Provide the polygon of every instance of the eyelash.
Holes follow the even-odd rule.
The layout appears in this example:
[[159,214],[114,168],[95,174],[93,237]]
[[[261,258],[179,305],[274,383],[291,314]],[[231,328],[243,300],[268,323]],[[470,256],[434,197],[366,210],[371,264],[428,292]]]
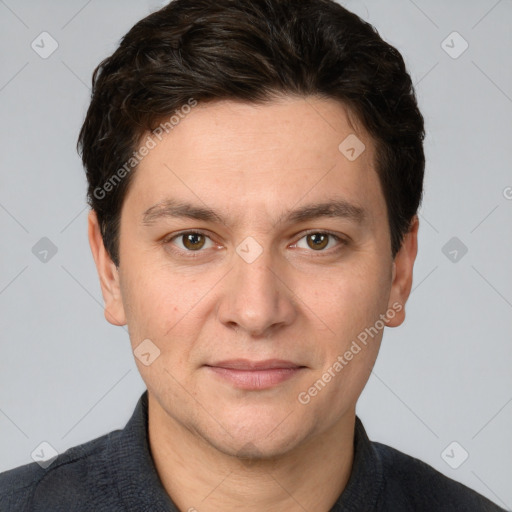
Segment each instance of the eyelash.
[[[320,230],[309,230],[300,237],[294,245],[296,244],[305,237],[312,234],[316,234],[327,235],[335,239],[339,246],[333,250],[307,251],[309,252],[318,253],[318,255],[313,257],[321,257],[325,254],[337,253],[350,243],[348,240],[328,230],[318,231]],[[201,230],[194,230],[190,231],[183,231],[165,238],[162,243],[165,245],[174,245],[170,243],[176,239],[185,235],[194,234],[199,234],[204,236],[211,240],[211,237],[205,232]],[[201,253],[206,251],[201,249],[197,251],[184,250],[175,248],[174,247],[169,250],[175,254],[180,256],[184,255],[189,258],[195,258],[199,257]]]

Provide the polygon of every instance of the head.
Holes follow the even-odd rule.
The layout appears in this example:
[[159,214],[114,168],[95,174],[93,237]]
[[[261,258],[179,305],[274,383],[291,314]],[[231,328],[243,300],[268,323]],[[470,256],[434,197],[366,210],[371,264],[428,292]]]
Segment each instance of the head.
[[[132,348],[145,347],[146,361],[135,359],[156,407],[224,453],[237,454],[246,446],[257,447],[258,454],[277,455],[336,425],[344,415],[351,414],[375,362],[385,326],[395,327],[403,322],[417,248],[418,210],[421,201],[424,167],[423,124],[410,79],[399,51],[383,41],[373,27],[331,0],[218,0],[177,0],[136,24],[123,38],[118,49],[94,70],[92,100],[78,140],[88,181],[89,237],[101,283],[107,320],[116,325],[128,324]],[[211,369],[221,360],[286,360],[301,368],[282,382],[256,389],[233,384]],[[275,427],[293,409],[289,420]]]

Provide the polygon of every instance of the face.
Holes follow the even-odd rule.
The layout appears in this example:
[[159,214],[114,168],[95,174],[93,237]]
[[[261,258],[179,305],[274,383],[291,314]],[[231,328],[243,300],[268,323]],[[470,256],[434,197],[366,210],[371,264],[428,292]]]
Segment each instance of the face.
[[[351,414],[374,365],[385,325],[396,326],[404,320],[404,305],[410,291],[416,247],[417,221],[396,258],[392,259],[386,206],[375,168],[374,144],[365,132],[352,124],[343,105],[333,100],[288,97],[258,106],[229,101],[198,105],[146,155],[137,169],[122,207],[119,244],[120,266],[116,269],[103,248],[94,213],[90,213],[90,241],[100,275],[108,321],[118,325],[128,324],[132,350],[145,356],[136,362],[149,391],[150,409],[159,410],[172,424],[182,426],[225,454],[280,455],[333,428]],[[350,135],[352,144],[339,145]]]

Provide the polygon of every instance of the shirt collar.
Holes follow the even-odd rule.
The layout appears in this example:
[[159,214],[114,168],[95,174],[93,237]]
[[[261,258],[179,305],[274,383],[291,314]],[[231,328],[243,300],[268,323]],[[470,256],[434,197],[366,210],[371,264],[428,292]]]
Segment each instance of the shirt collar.
[[[118,437],[110,437],[108,446],[106,463],[110,470],[121,499],[128,510],[150,510],[154,512],[179,512],[165,490],[156,470],[150,451],[148,433],[148,398],[146,390],[140,398],[132,416]],[[384,483],[382,462],[374,446],[369,439],[360,419],[356,416],[355,421],[354,446],[354,458],[351,473],[347,485],[330,512],[353,512],[362,510],[369,511],[373,510]]]
[[114,482],[117,487],[121,499],[127,510],[162,512],[179,512],[165,490],[156,470],[150,451],[148,432],[148,394],[147,389],[139,399],[132,416],[119,436],[109,444],[107,464],[110,466]]
[[360,419],[356,416],[355,421],[354,444],[354,458],[350,477],[344,490],[333,507],[330,512],[358,512],[362,510],[366,512],[371,512],[375,507],[384,484],[384,479],[382,461],[374,445],[369,439]]

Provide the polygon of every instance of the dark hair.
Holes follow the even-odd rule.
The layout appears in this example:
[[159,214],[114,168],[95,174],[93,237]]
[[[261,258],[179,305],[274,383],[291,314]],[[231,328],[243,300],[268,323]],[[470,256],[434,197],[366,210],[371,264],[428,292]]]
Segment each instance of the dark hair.
[[88,203],[97,213],[105,247],[115,264],[119,266],[119,231],[121,208],[135,170],[129,173],[126,163],[135,169],[134,153],[142,137],[179,109],[193,101],[204,102],[219,99],[231,99],[254,103],[269,101],[277,95],[317,96],[339,100],[353,113],[371,136],[376,148],[376,168],[387,206],[393,258],[399,249],[422,200],[425,159],[423,150],[424,122],[417,105],[413,86],[401,55],[396,49],[383,41],[374,27],[332,0],[174,0],[170,4],[140,21],[123,37],[117,50],[98,65],[93,74],[91,102],[77,142],[88,179]]

